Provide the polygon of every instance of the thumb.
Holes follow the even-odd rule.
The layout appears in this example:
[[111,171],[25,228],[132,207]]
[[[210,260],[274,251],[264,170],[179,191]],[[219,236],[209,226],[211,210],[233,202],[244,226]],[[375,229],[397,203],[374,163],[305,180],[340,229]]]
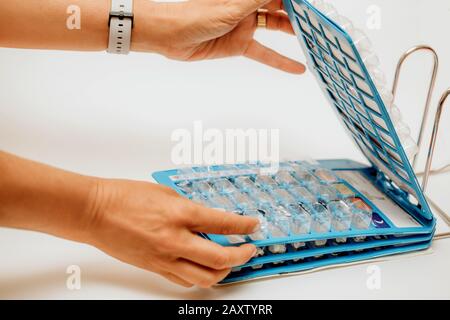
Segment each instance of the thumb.
[[251,14],[262,7],[268,3],[272,1],[273,0],[232,0],[234,1],[230,1],[232,7],[236,10],[236,14],[239,16],[245,17]]

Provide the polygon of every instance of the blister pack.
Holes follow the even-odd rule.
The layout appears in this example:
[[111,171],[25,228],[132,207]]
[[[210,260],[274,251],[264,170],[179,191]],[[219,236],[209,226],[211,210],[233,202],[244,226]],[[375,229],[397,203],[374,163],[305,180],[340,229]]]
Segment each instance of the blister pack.
[[225,235],[201,234],[206,238],[225,246],[253,243],[258,249],[257,256],[244,265],[234,268],[223,284],[258,278],[298,272],[315,268],[361,261],[379,257],[429,248],[435,229],[435,221],[409,161],[418,151],[406,124],[402,123],[400,111],[392,103],[392,94],[387,90],[383,74],[379,69],[377,56],[373,53],[369,39],[331,6],[322,1],[284,0],[284,5],[308,61],[309,69],[313,72],[332,107],[352,138],[372,165],[367,166],[348,160],[304,161],[291,161],[280,163],[277,171],[271,173],[263,163],[186,168],[157,172],[153,174],[155,180],[174,189],[182,195],[205,206],[257,218],[262,228],[252,235]]

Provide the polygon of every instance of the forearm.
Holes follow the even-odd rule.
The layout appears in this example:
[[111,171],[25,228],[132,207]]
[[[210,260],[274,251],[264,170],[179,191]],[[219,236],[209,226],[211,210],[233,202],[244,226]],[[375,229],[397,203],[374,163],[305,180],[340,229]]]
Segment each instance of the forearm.
[[[58,0],[46,1],[26,0],[0,1],[0,12],[2,12],[2,19],[0,19],[0,45],[4,47],[73,50],[102,50],[106,48],[107,43],[109,0]],[[80,10],[80,29],[71,29],[67,27],[67,21],[70,15],[67,11],[70,5],[78,6]]]
[[[16,0],[12,1],[0,1],[0,11],[2,15],[0,22],[0,47],[67,50],[98,51],[106,50],[108,43],[109,28],[108,23],[111,0],[54,0],[50,1],[32,0]],[[158,45],[158,37],[152,38],[152,31],[163,28],[160,16],[164,16],[164,4],[160,4],[147,0],[134,0],[135,24],[133,31],[133,39],[132,48],[141,51],[151,51],[150,44]],[[74,20],[71,20],[72,12],[67,10],[71,6],[79,7],[79,28],[69,27]],[[154,14],[161,10],[161,15]]]
[[32,230],[43,232],[70,239],[86,242],[92,220],[91,215],[95,210],[94,206],[97,189],[96,179],[68,172],[17,157],[0,151],[0,226]]

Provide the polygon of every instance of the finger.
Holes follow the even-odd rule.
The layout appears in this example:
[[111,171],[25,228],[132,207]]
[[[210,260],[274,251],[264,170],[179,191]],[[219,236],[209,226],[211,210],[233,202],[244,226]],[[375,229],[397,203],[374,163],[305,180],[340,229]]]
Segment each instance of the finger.
[[249,46],[244,54],[245,57],[249,58],[272,67],[289,73],[298,74],[303,74],[306,70],[305,66],[301,63],[286,57],[265,46],[261,44],[254,39]]
[[244,17],[249,15],[270,2],[270,0],[234,0],[229,2],[231,2],[231,8],[234,8],[239,16]]
[[176,284],[180,285],[184,287],[189,288],[193,286],[193,284],[188,282],[177,276],[171,273],[163,273],[162,276],[168,280]]
[[268,30],[281,31],[290,34],[294,35],[295,33],[293,29],[289,19],[287,15],[275,13],[270,13],[266,15],[266,27]]
[[192,211],[190,215],[185,215],[184,224],[192,231],[216,234],[237,234],[242,235],[251,234],[259,230],[259,222],[256,218],[241,216],[235,213],[225,212],[200,206],[199,204],[192,207]]
[[263,6],[263,10],[264,9],[271,11],[275,11],[284,10],[283,0],[273,0],[272,1]]
[[223,247],[218,244],[195,235],[192,238],[187,244],[185,250],[183,250],[182,257],[186,259],[204,266],[217,270],[221,270],[245,264],[256,254],[256,247],[251,244],[247,244],[237,247]]
[[196,264],[182,259],[180,259],[171,264],[171,273],[175,274],[186,282],[191,283],[198,286],[203,288],[207,288],[212,286],[216,284],[222,280],[230,273],[231,269],[215,270],[205,267]]

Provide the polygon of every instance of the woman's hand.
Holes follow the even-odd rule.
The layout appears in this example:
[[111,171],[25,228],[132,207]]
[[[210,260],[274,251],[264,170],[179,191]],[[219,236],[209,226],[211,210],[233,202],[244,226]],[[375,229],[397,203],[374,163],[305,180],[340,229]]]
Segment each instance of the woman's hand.
[[209,287],[224,279],[233,267],[246,263],[256,252],[255,246],[248,244],[237,247],[223,247],[211,241],[202,238],[195,233],[200,232],[218,234],[250,234],[259,228],[258,221],[252,218],[205,208],[180,196],[172,190],[166,187],[150,183],[120,180],[98,180],[97,192],[93,192],[92,204],[89,210],[90,224],[87,242],[122,261],[159,274],[173,282],[188,287],[195,285],[202,287]]
[[288,16],[282,10],[282,0],[191,0],[179,3],[157,3],[146,0],[135,0],[135,25],[132,38],[132,50],[160,53],[172,59],[189,61],[196,60],[220,58],[232,56],[244,56],[287,72],[300,74],[305,71],[304,65],[286,57],[262,45],[253,38],[257,25],[257,10],[262,8],[267,10],[267,28],[271,30],[282,31],[293,35],[293,31]]
[[184,286],[197,285],[201,287],[208,287],[222,280],[230,271],[232,267],[246,263],[256,252],[255,246],[248,244],[237,247],[223,247],[195,234],[199,232],[218,234],[250,234],[259,228],[257,219],[205,208],[180,196],[172,190],[166,187],[150,183],[122,180],[109,180],[75,174],[14,156],[0,151],[0,226],[38,231],[93,245],[122,261],[159,274],[174,282]]
[[[137,51],[158,53],[173,59],[188,61],[219,58],[242,55],[268,65],[291,73],[300,74],[305,71],[304,65],[277,53],[252,39],[257,26],[257,9],[267,9],[267,29],[294,34],[288,18],[283,9],[282,0],[193,0],[165,3],[148,0],[134,0],[134,27],[132,32],[131,49]],[[0,21],[0,47],[76,50],[106,50],[108,43],[108,22],[111,0],[50,0],[44,1],[17,0],[13,1],[0,1],[0,11],[6,13]],[[73,14],[67,14],[70,5],[79,8],[79,25],[76,29],[68,28],[67,23]]]

